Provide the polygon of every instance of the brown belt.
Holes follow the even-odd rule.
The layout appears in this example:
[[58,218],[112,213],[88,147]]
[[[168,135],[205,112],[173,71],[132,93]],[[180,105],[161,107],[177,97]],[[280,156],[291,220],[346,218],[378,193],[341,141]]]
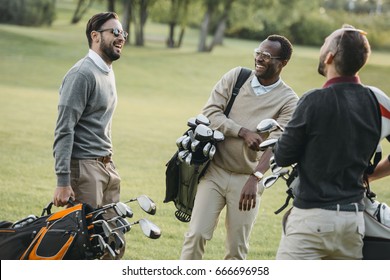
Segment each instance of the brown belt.
[[106,156],[102,157],[96,158],[96,160],[103,163],[103,164],[107,164],[111,162],[112,161],[112,157],[110,156]]

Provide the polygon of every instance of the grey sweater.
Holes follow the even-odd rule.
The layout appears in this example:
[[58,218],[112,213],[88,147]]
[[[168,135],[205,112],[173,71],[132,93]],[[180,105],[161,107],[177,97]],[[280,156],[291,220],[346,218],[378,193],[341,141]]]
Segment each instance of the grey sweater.
[[79,61],[68,71],[63,80],[60,90],[60,95],[58,107],[58,117],[56,125],[53,149],[55,160],[55,169],[57,177],[57,186],[65,186],[70,185],[70,162],[71,158],[82,159],[87,159],[110,155],[112,154],[111,128],[112,118],[117,102],[117,96],[115,83],[115,79],[113,71],[105,72],[95,64],[91,58],[87,56]]

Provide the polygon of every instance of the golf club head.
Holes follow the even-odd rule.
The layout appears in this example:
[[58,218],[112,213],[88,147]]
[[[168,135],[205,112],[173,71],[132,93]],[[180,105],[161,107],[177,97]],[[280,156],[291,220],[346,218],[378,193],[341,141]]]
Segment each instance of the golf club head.
[[265,178],[264,178],[262,182],[265,189],[269,188],[279,179],[279,175],[277,174],[273,174],[269,176]]
[[194,152],[196,151],[200,143],[200,141],[195,139],[191,144],[191,151]]
[[111,247],[110,245],[106,243],[105,246],[105,252],[106,252],[114,259],[116,257],[116,253],[115,252]]
[[224,140],[224,134],[221,132],[217,130],[214,130],[213,135],[213,140],[216,142],[220,142]]
[[182,146],[182,141],[188,136],[184,135],[180,137],[176,140],[176,144],[178,148],[181,148]]
[[101,235],[97,234],[94,234],[90,236],[90,240],[92,244],[95,243],[97,244],[93,246],[97,249],[99,250],[99,252],[103,253],[105,250],[105,245],[106,243]]
[[257,132],[260,133],[265,133],[274,131],[278,129],[282,131],[284,130],[278,123],[276,120],[272,119],[263,119],[257,126]]
[[97,220],[92,222],[93,225],[100,225],[105,236],[105,237],[109,237],[111,235],[112,231],[112,230],[108,224],[107,221],[103,220]]
[[208,127],[207,126],[203,124],[200,124],[196,127],[195,132],[195,139],[200,141],[203,142],[211,140],[213,135],[213,130]]
[[210,125],[210,121],[207,117],[202,114],[200,114],[196,117],[195,121],[197,125],[202,124],[208,126]]
[[136,199],[142,210],[151,215],[155,215],[156,211],[156,205],[153,200],[149,198],[149,197],[145,195],[141,195]]
[[119,250],[119,249],[123,248],[123,247],[125,244],[124,240],[122,239],[118,233],[119,232],[112,232],[111,237],[112,235],[113,241],[114,244],[110,243],[111,247],[115,248],[115,250]]
[[191,137],[189,136],[185,136],[187,137],[183,139],[181,143],[182,143],[182,147],[185,149],[188,149],[189,145],[190,147],[190,143]]
[[185,163],[189,166],[191,165],[192,159],[192,155],[190,152],[185,159]]
[[161,235],[161,231],[159,227],[150,221],[146,219],[141,219],[137,222],[139,223],[142,230],[145,235],[146,236],[152,239],[158,239]]
[[281,176],[283,177],[281,178],[285,179],[283,176],[285,175],[289,175],[289,171],[290,172],[288,168],[280,168],[279,172],[277,173]]
[[178,153],[178,157],[179,161],[184,162],[184,159],[189,155],[189,151],[187,150],[183,150]]
[[211,145],[208,155],[209,159],[212,160],[216,152],[216,147],[213,145]]
[[212,144],[209,142],[204,146],[202,151],[204,156],[207,157],[208,157],[210,149]]
[[272,147],[273,147],[278,140],[279,139],[268,139],[264,141],[259,145],[260,151],[265,151],[267,148]]
[[196,118],[194,117],[190,117],[192,118],[188,119],[187,124],[190,128],[195,129],[197,125],[196,120]]
[[270,165],[271,172],[274,174],[279,174],[283,169],[283,168],[277,165],[276,164],[275,162],[274,164]]
[[122,202],[119,202],[115,204],[113,208],[114,208],[115,212],[120,216],[124,218],[129,217],[127,218],[132,218],[133,216],[133,212],[129,206]]
[[125,233],[130,231],[131,229],[131,225],[128,220],[124,219],[126,218],[121,218],[116,221],[116,223],[117,227],[113,230],[118,230],[118,229],[122,230],[123,233],[125,234]]

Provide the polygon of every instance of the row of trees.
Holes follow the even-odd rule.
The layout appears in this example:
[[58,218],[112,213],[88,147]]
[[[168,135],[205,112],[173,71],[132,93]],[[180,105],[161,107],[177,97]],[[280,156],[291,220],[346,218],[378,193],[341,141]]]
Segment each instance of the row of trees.
[[[101,5],[104,10],[116,11],[120,15],[124,28],[131,36],[129,42],[142,47],[145,43],[144,27],[148,20],[168,24],[166,45],[170,48],[176,48],[181,46],[185,37],[185,31],[188,26],[200,29],[198,52],[209,52],[217,45],[222,44],[225,36],[259,40],[270,34],[277,33],[287,36],[294,44],[315,45],[320,45],[327,34],[345,22],[352,24],[369,31],[370,40],[374,46],[390,48],[389,30],[390,24],[390,0],[67,0],[75,3],[75,9],[70,22],[74,24],[80,21],[88,10],[95,5]],[[56,0],[0,0],[0,22],[30,25],[50,24],[54,20]],[[31,19],[35,17],[40,19],[27,21],[26,17]]]

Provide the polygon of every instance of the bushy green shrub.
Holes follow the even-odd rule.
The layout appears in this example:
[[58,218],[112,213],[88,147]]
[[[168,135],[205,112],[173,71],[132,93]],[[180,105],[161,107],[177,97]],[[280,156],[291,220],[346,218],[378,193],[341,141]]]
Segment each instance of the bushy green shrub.
[[324,42],[324,38],[330,34],[334,30],[338,28],[333,22],[327,15],[313,14],[307,15],[302,15],[301,19],[290,26],[290,33],[292,37],[291,42],[297,44],[301,45],[316,46],[320,46]]
[[51,24],[55,18],[55,0],[0,0],[0,23],[3,23],[19,25],[30,26],[51,25]]

